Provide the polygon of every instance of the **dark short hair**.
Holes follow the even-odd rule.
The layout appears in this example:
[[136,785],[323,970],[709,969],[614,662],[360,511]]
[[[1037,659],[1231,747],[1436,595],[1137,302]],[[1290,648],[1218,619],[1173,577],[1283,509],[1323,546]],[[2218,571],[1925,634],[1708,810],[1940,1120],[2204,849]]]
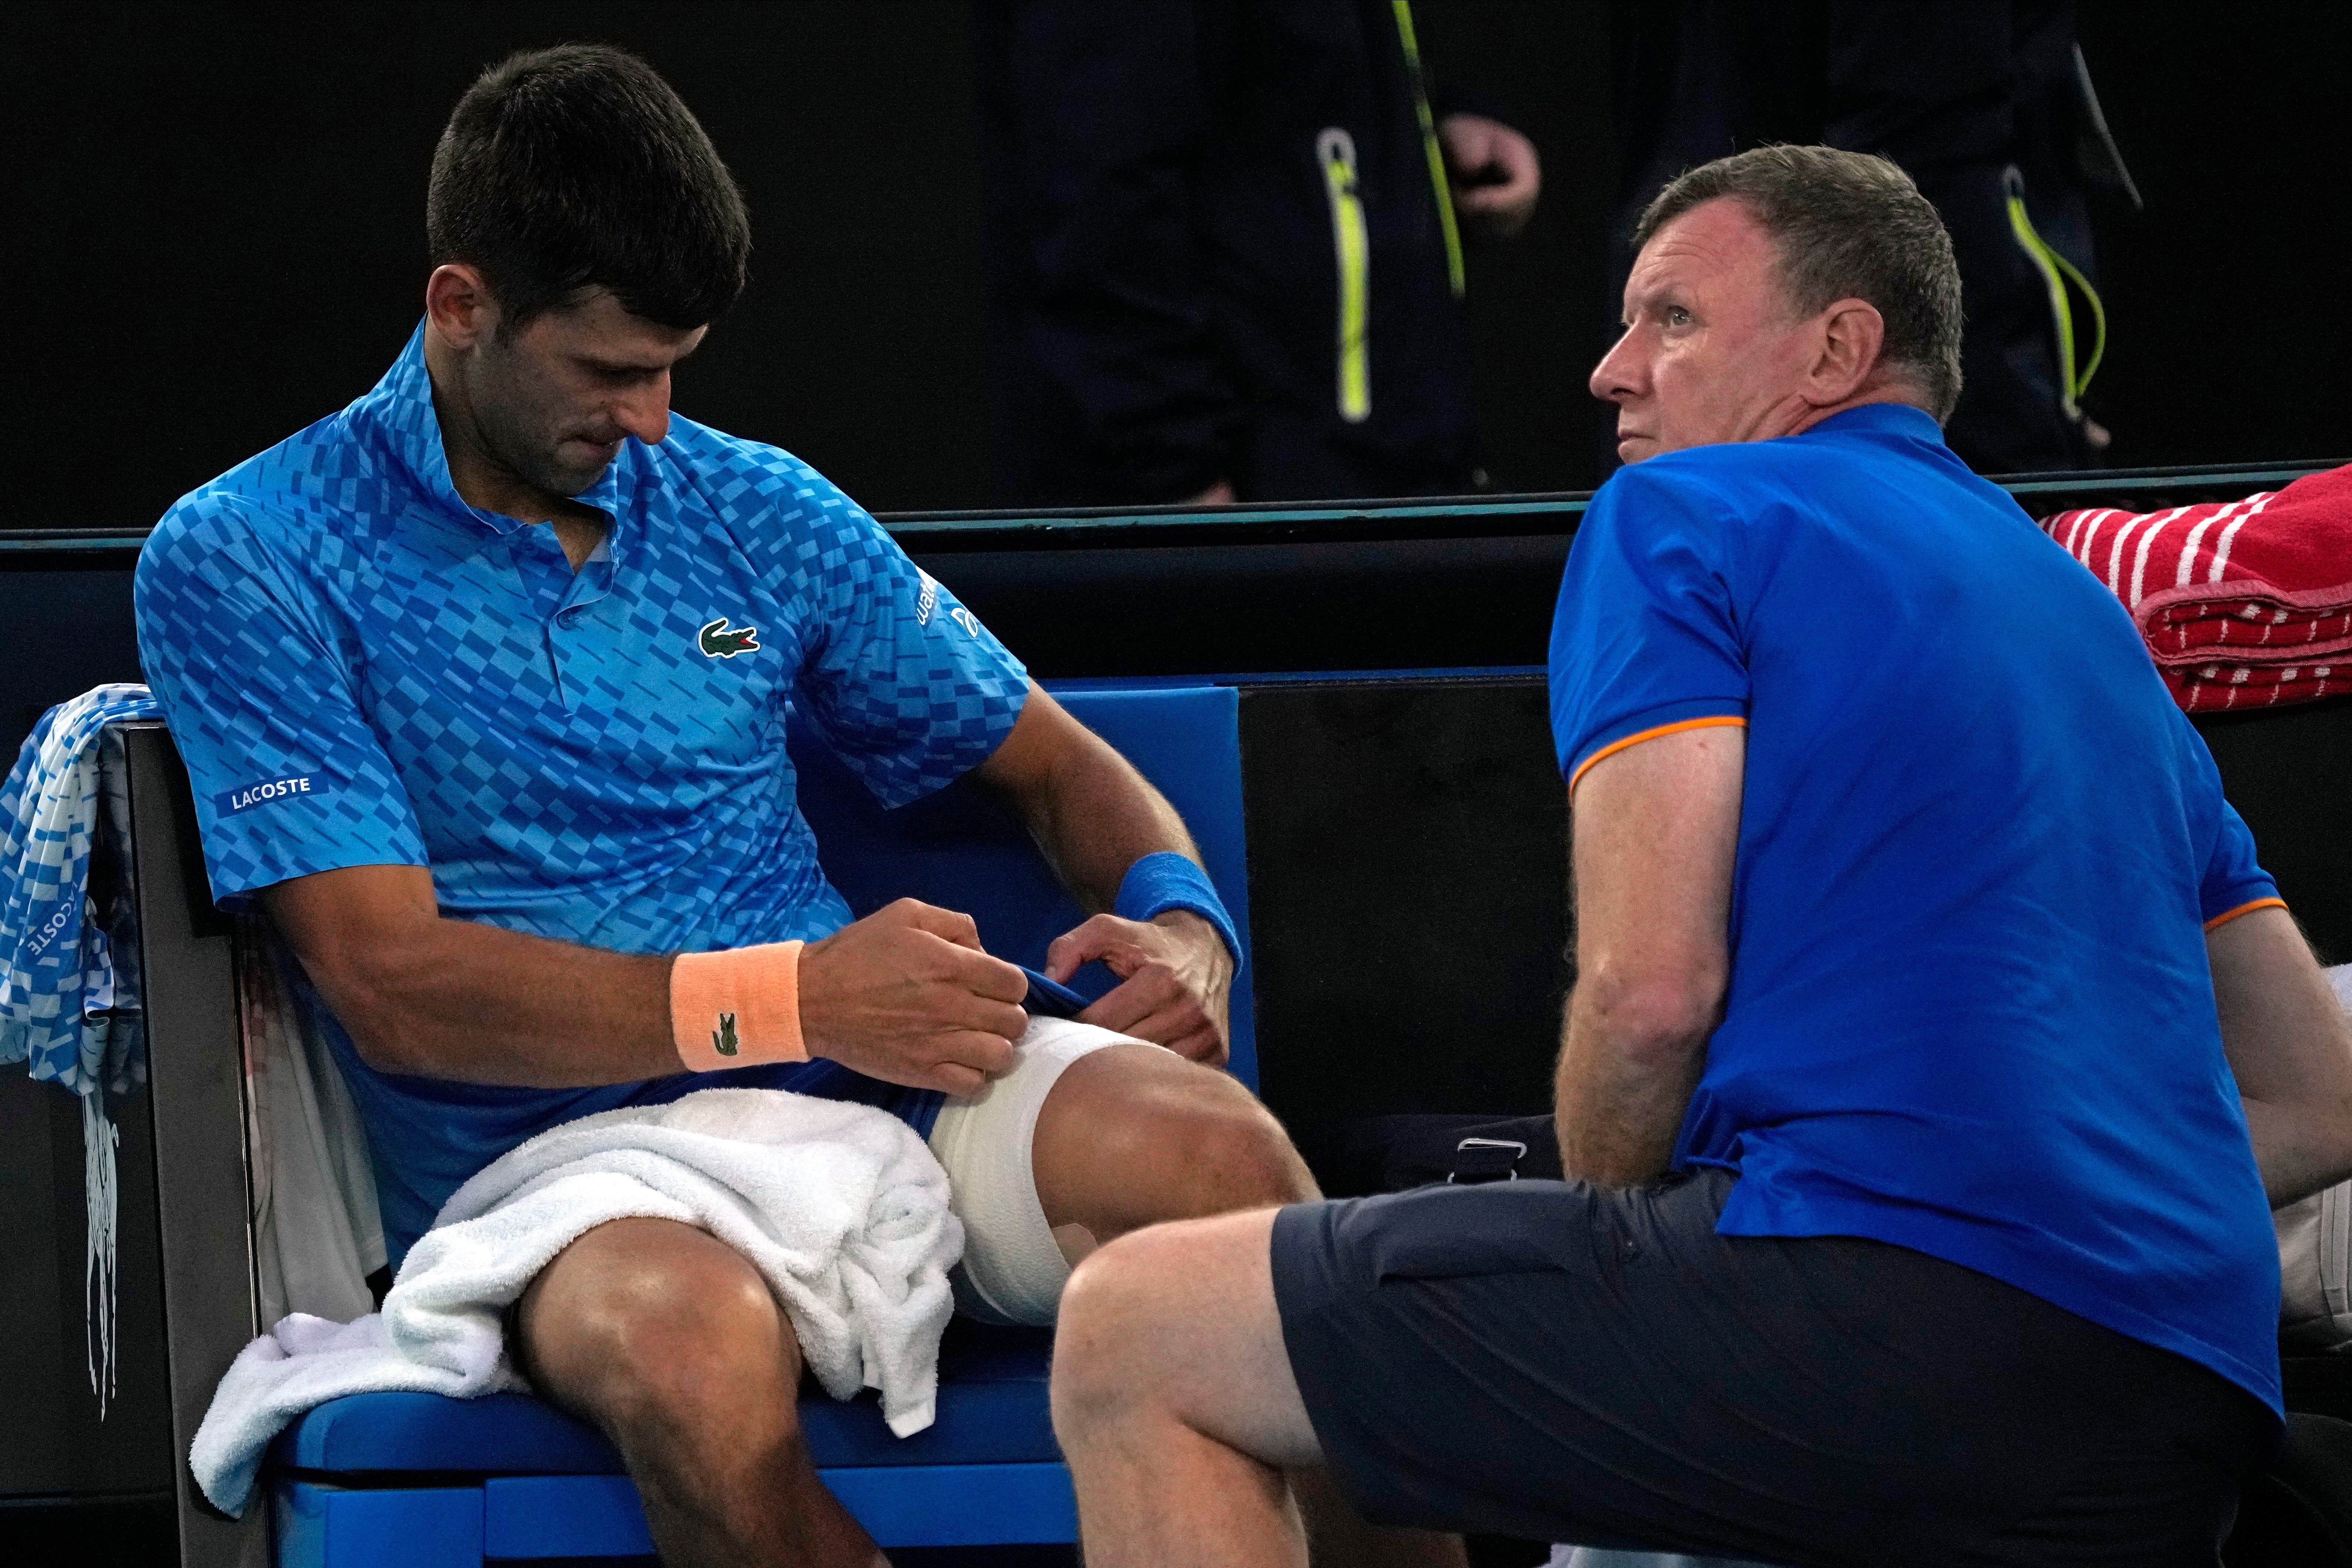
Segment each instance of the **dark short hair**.
[[1669,222],[1705,203],[1727,196],[1745,204],[1779,247],[1781,283],[1799,315],[1809,316],[1846,297],[1864,300],[1878,310],[1886,326],[1881,363],[1904,368],[1917,382],[1937,420],[1948,419],[1961,393],[1962,285],[1950,238],[1937,212],[1905,172],[1883,157],[1819,146],[1771,145],[1732,155],[1686,171],[1667,184],[1643,212],[1633,237],[1637,250]]
[[569,44],[512,55],[481,74],[458,102],[435,152],[427,200],[427,238],[434,265],[459,261],[480,269],[510,329],[596,285],[608,289],[632,314],[680,330],[714,321],[739,296],[748,279],[751,227],[742,195],[698,123],[667,83],[644,59],[605,46]]

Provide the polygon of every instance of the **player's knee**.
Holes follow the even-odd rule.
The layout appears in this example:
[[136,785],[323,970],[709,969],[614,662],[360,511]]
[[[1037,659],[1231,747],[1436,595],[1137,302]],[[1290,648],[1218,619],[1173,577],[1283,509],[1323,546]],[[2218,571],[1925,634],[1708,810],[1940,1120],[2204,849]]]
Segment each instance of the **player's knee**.
[[1233,1210],[1309,1200],[1318,1195],[1311,1175],[1279,1122],[1247,1089],[1221,1073],[1206,1089],[1177,1103],[1158,1105],[1150,1137],[1181,1155],[1173,1164],[1169,1217],[1193,1217]]
[[589,1286],[573,1290],[560,1336],[566,1342],[562,1359],[575,1397],[613,1422],[688,1426],[725,1418],[725,1409],[749,1396],[791,1400],[798,1373],[797,1347],[784,1316],[758,1274],[738,1256],[714,1253],[643,1260],[611,1269]]

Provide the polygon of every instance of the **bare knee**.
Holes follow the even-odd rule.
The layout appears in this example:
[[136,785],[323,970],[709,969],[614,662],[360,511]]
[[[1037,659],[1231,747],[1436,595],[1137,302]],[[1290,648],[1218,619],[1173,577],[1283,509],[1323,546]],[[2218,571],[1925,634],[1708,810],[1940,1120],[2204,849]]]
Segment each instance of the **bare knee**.
[[1225,1074],[1186,1063],[1171,1063],[1181,1070],[1137,1092],[1119,1130],[1119,1163],[1140,1178],[1133,1189],[1141,1207],[1128,1219],[1138,1226],[1306,1201],[1319,1195],[1307,1168],[1271,1110]]
[[[1277,1120],[1247,1089],[1221,1073],[1210,1073],[1214,1081],[1180,1100],[1162,1100],[1145,1108],[1135,1131],[1161,1154],[1173,1156],[1164,1218],[1186,1218],[1310,1200],[1320,1195],[1311,1175]],[[1165,1159],[1146,1163],[1165,1166]]]
[[1032,1165],[1049,1224],[1082,1226],[1097,1243],[1151,1224],[1307,1200],[1318,1195],[1310,1174],[1276,1119],[1244,1087],[1228,1076],[1146,1047],[1106,1048],[1072,1065],[1044,1106],[1033,1144]]
[[1062,1295],[1056,1323],[1050,1389],[1054,1425],[1066,1442],[1097,1429],[1143,1395],[1137,1351],[1153,1342],[1150,1331],[1156,1303],[1150,1282],[1160,1265],[1164,1231],[1130,1233],[1095,1252],[1076,1267]]
[[1276,1467],[1313,1462],[1317,1448],[1288,1363],[1270,1275],[1272,1211],[1263,1210],[1155,1226],[1111,1242],[1077,1267],[1064,1296],[1056,1333],[1052,1393],[1055,1427],[1074,1458],[1118,1450],[1150,1458],[1187,1432]]
[[788,1321],[756,1270],[738,1254],[699,1231],[667,1221],[621,1221],[589,1233],[550,1265],[527,1292],[520,1318],[530,1369],[554,1398],[608,1426],[705,1428],[725,1422],[749,1401],[791,1418],[799,1372],[798,1348]]

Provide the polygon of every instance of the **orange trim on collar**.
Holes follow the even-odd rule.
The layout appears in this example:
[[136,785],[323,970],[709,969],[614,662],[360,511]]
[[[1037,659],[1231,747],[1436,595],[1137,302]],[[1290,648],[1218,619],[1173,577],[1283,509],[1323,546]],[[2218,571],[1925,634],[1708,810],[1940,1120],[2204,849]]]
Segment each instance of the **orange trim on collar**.
[[2285,901],[2283,898],[2273,896],[2249,901],[2206,921],[2202,929],[2209,933],[2224,924],[2239,917],[2258,910],[2270,907],[2287,908]]
[[1596,751],[1580,763],[1570,776],[1568,787],[1571,795],[1581,777],[1597,763],[1613,754],[1641,742],[1672,733],[1709,727],[1748,727],[1748,719],[1736,715],[1717,715],[1681,721],[1656,727],[1622,738]]

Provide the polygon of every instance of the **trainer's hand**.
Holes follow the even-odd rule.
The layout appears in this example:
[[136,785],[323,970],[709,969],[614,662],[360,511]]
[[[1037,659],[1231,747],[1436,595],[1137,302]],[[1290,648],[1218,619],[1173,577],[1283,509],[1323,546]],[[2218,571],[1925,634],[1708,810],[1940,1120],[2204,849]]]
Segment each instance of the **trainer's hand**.
[[1098,959],[1120,977],[1121,983],[1076,1016],[1081,1021],[1164,1046],[1191,1059],[1219,1067],[1228,1059],[1229,994],[1234,963],[1214,926],[1189,910],[1168,910],[1147,923],[1099,913],[1049,945],[1044,973],[1057,982],[1066,982],[1084,963]]
[[984,953],[970,916],[903,899],[803,949],[799,985],[802,1032],[811,1057],[825,1057],[883,1080],[969,1096],[1012,1065],[1014,1041],[1027,1029],[1027,1016],[1020,1005],[1028,984],[1020,968]]
[[1458,214],[1484,237],[1508,239],[1524,227],[1533,215],[1540,191],[1540,161],[1530,140],[1505,123],[1473,113],[1448,114],[1436,127],[1451,173],[1454,205]]

